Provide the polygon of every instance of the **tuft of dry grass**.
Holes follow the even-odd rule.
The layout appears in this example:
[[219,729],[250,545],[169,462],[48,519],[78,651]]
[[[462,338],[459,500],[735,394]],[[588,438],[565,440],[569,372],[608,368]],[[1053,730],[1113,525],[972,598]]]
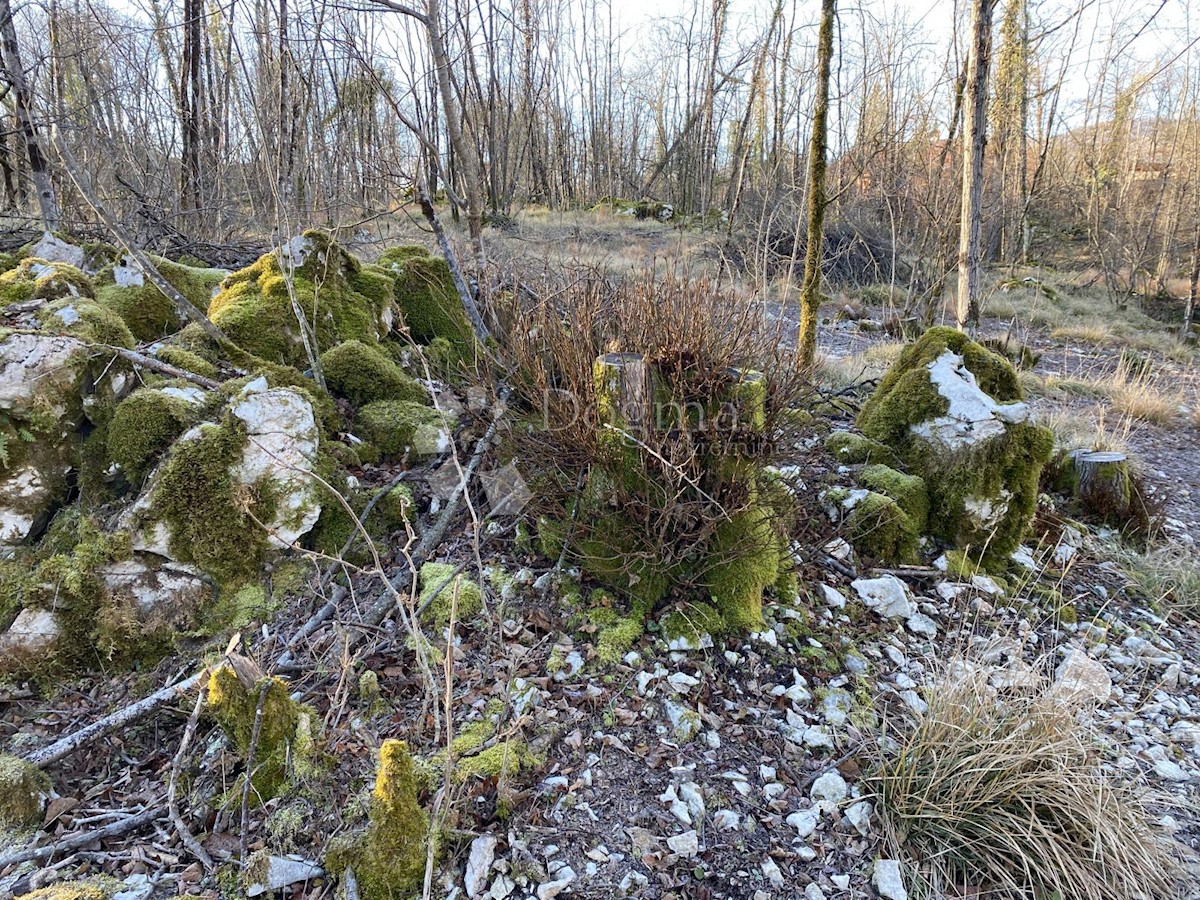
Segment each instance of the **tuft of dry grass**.
[[835,357],[824,355],[819,359],[816,369],[816,379],[821,385],[839,389],[881,377],[898,359],[905,345],[902,341],[885,341],[871,346],[861,352],[842,357]]
[[1107,346],[1116,343],[1112,330],[1103,324],[1089,323],[1059,326],[1053,329],[1050,336],[1057,340],[1072,340],[1097,346]]
[[1195,549],[1177,544],[1167,544],[1142,552],[1120,542],[1114,542],[1109,546],[1110,558],[1120,566],[1126,575],[1155,607],[1165,612],[1174,610],[1193,618],[1200,617],[1200,565],[1197,561]]
[[1052,410],[1040,416],[1039,421],[1055,433],[1055,447],[1066,450],[1083,449],[1105,451],[1113,451],[1131,454],[1130,437],[1134,430],[1132,419],[1118,417],[1115,423],[1107,419],[1105,407],[1097,405],[1088,410],[1078,410],[1069,408]]
[[929,693],[927,712],[906,714],[907,722],[882,745],[868,780],[876,795],[890,851],[911,861],[917,896],[975,896],[1077,900],[1125,900],[1180,897],[1185,874],[1172,842],[1153,826],[1143,798],[1107,771],[1098,755],[1094,726],[1049,689],[1000,696],[988,683],[989,670],[960,659],[949,664]]
[[1123,355],[1116,370],[1107,382],[1107,389],[1113,409],[1126,416],[1164,426],[1170,424],[1177,416],[1182,399],[1178,391],[1161,388],[1148,366],[1140,365],[1129,357]]

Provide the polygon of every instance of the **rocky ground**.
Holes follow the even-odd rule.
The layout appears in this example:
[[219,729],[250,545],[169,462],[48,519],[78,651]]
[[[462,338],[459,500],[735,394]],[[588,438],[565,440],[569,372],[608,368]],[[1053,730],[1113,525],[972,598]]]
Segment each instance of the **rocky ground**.
[[[430,695],[414,646],[391,619],[376,628],[355,628],[356,613],[374,600],[373,579],[360,576],[330,623],[279,656],[310,614],[331,597],[316,563],[279,613],[242,632],[239,650],[287,679],[295,697],[312,706],[321,728],[322,769],[261,806],[244,809],[233,794],[241,761],[222,730],[205,718],[187,735],[190,696],[49,766],[53,784],[41,827],[0,840],[0,897],[103,873],[121,881],[120,900],[177,896],[333,897],[336,885],[321,869],[330,842],[363,818],[382,741],[403,737],[418,758],[433,759],[444,744],[447,706],[455,734],[477,738],[448,791],[421,796],[443,816],[441,850],[428,896],[454,898],[805,898],[906,897],[900,861],[887,841],[867,775],[882,732],[919,713],[952,659],[979,667],[996,691],[1050,691],[1100,728],[1104,765],[1145,789],[1157,821],[1179,841],[1181,855],[1200,850],[1200,818],[1194,809],[1200,769],[1200,631],[1193,620],[1150,603],[1106,556],[1103,542],[1052,515],[1042,517],[1005,589],[988,576],[953,576],[942,561],[884,570],[860,562],[819,499],[820,489],[854,482],[854,467],[841,466],[822,449],[824,429],[851,426],[856,396],[801,440],[783,474],[808,517],[809,542],[796,548],[801,591],[795,601],[769,603],[762,632],[720,641],[667,639],[653,626],[615,666],[599,662],[595,627],[579,624],[569,573],[514,541],[511,520],[493,519],[472,542],[468,522],[439,551],[438,558],[471,574],[482,563],[483,609],[440,635],[452,652],[430,655],[449,675],[449,701]],[[197,661],[177,655],[142,673],[96,672],[53,684],[10,680],[0,685],[0,747],[21,756],[196,670]],[[1152,481],[1165,493],[1176,539],[1200,538],[1200,462],[1195,425],[1144,426],[1128,437]],[[36,861],[7,863],[23,847],[53,848],[159,803],[173,787],[210,866],[185,844],[165,813],[143,829],[116,838],[81,841]],[[1033,334],[1028,341],[1043,353],[1034,374],[1093,373],[1108,357]],[[888,338],[872,325],[824,325],[823,346],[831,355],[848,357]],[[439,458],[408,471],[414,502],[423,515],[438,511]],[[392,483],[399,467],[367,463],[351,469],[367,492]],[[249,852],[262,851],[271,863],[244,876],[236,866],[244,833]],[[469,771],[480,750],[512,749],[513,761]],[[403,567],[405,548],[396,537],[381,545],[385,570]],[[487,422],[464,414],[459,446],[469,449]],[[1185,380],[1194,409],[1196,383],[1190,369],[1162,367],[1162,378]],[[1039,410],[1077,402],[1035,398]]]

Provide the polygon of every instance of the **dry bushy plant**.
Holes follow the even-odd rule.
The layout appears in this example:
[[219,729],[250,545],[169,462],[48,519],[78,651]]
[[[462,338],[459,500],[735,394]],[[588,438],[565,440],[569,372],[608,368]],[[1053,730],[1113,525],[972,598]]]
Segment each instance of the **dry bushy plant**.
[[1169,840],[1152,825],[1143,798],[1107,770],[1099,755],[1093,725],[1052,688],[1001,695],[987,683],[990,670],[959,659],[950,663],[929,693],[927,712],[907,715],[903,725],[886,733],[869,779],[877,798],[890,850],[911,860],[922,895],[1075,900],[1125,900],[1180,897],[1184,871]]
[[[627,565],[636,568],[639,560],[661,572],[699,555],[720,525],[764,501],[753,474],[786,456],[796,445],[796,410],[810,393],[807,383],[787,357],[778,331],[764,320],[761,305],[728,294],[707,280],[673,276],[614,281],[574,270],[527,291],[538,298],[506,316],[511,323],[500,339],[514,369],[509,380],[526,415],[523,425],[511,431],[511,448],[534,492],[534,512],[552,521],[567,520],[585,482],[602,497],[603,508],[619,510],[634,536],[621,551]],[[700,421],[681,425],[676,416],[658,416],[636,434],[610,434],[601,413],[594,371],[595,360],[604,353],[641,353],[655,374],[655,410],[706,410]],[[736,399],[740,374],[750,371],[762,373],[766,399],[762,422],[739,421]],[[589,529],[612,526],[578,516],[571,526],[579,543],[588,541]],[[606,534],[602,542],[612,547],[614,535]],[[733,415],[706,413],[724,409]]]

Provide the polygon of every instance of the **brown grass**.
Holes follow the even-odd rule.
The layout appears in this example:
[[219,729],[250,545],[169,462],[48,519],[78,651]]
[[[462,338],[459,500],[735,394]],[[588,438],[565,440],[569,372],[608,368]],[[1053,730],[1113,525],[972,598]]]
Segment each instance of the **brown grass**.
[[1153,826],[1143,798],[1108,772],[1097,752],[1096,736],[1087,721],[1044,689],[1003,697],[988,685],[988,670],[959,661],[950,665],[930,693],[927,713],[907,715],[905,724],[889,736],[895,746],[882,750],[869,780],[878,798],[890,850],[912,861],[918,896],[986,896],[992,898],[1060,898],[1064,900],[1124,900],[1180,897],[1184,874],[1172,843]]
[[1123,356],[1116,370],[1106,384],[1112,408],[1121,414],[1140,420],[1164,426],[1170,424],[1178,414],[1182,398],[1178,391],[1162,388],[1148,367],[1139,367],[1128,358]]

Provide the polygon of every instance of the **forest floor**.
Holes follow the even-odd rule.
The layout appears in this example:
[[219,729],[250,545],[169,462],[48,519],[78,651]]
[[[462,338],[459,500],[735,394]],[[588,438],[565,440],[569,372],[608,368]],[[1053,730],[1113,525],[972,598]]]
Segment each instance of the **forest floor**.
[[[550,561],[515,545],[507,528],[488,531],[478,547],[484,566],[512,577],[485,583],[487,609],[449,634],[453,732],[482,723],[488,747],[523,737],[541,756],[528,771],[466,779],[442,799],[445,832],[431,897],[535,898],[624,896],[681,900],[839,900],[898,895],[875,864],[893,856],[866,777],[880,731],[922,708],[949,659],[980,659],[993,685],[1046,687],[1061,680],[1060,663],[1079,652],[1099,665],[1095,718],[1106,767],[1148,792],[1154,817],[1190,852],[1200,851],[1200,627],[1115,562],[1110,539],[1042,528],[1030,541],[1030,581],[1053,584],[1072,616],[1019,589],[1006,596],[984,580],[961,581],[929,567],[895,576],[810,553],[800,563],[801,600],[768,605],[765,631],[714,645],[669,647],[653,628],[618,665],[602,667],[596,658],[593,630],[579,625]],[[403,737],[418,756],[432,756],[444,742],[412,649],[390,623],[354,651],[348,638],[364,582],[329,627],[317,632],[279,673],[318,714],[327,771],[244,813],[231,791],[241,762],[213,722],[203,721],[183,764],[181,806],[215,867],[207,870],[182,844],[165,815],[147,829],[4,869],[5,841],[0,837],[0,898],[64,880],[104,873],[124,881],[122,900],[190,895],[208,898],[257,895],[237,873],[242,814],[248,816],[248,849],[319,865],[330,839],[352,827],[367,806],[378,746],[387,737]],[[1165,500],[1172,538],[1187,547],[1200,537],[1200,384],[1193,360],[1165,344],[1103,343],[1109,332],[1058,323],[1023,328],[1020,339],[1041,357],[1023,376],[1033,404],[1063,441],[1126,447]],[[33,843],[47,848],[135,810],[163,803],[191,704],[183,699],[155,716],[101,739],[52,766],[53,798]],[[21,755],[196,670],[197,660],[174,656],[147,673],[96,672],[54,684],[0,683],[0,750]],[[831,386],[878,378],[901,346],[880,328],[890,312],[847,293],[829,305],[820,341]],[[813,548],[839,537],[811,487],[849,477],[812,434],[795,449],[795,494],[808,508]],[[274,619],[244,633],[241,652],[269,664],[324,596],[308,591],[287,599]],[[598,254],[619,269],[680,249],[670,230],[656,223],[632,223]],[[891,578],[920,614],[890,619],[867,607],[860,580],[872,576]],[[302,866],[303,877],[275,889],[279,898],[332,898],[335,884]],[[464,533],[442,547],[443,561],[470,563],[477,549]],[[999,294],[982,331],[998,337],[1011,327]],[[357,474],[367,489],[389,483],[392,470],[365,465]],[[1130,378],[1121,352],[1134,350],[1149,360],[1148,374]],[[426,472],[411,478],[421,507],[431,502]],[[367,670],[379,676],[377,697],[359,690]],[[398,546],[383,547],[385,567],[404,565]],[[7,848],[28,846],[30,835],[9,835]],[[832,425],[852,426],[852,402]],[[780,304],[779,319],[794,326],[791,304]],[[487,718],[496,699],[504,709],[497,722]]]

